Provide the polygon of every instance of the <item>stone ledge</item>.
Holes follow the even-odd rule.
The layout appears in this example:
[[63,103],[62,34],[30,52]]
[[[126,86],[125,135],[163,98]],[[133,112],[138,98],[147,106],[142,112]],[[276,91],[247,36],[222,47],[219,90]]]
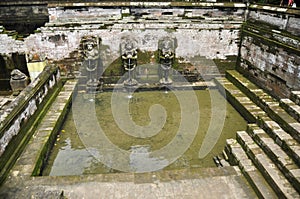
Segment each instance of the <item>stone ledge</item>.
[[258,117],[262,117],[266,116],[265,112],[259,107],[254,103],[243,93],[234,85],[225,78],[215,78],[216,83],[221,93],[224,88],[224,93],[222,93],[222,94],[226,96],[227,99],[239,112],[249,123],[256,123]]
[[258,123],[260,127],[264,129],[268,134],[290,157],[294,160],[297,165],[300,165],[300,148],[299,144],[291,135],[286,132],[274,121],[267,117],[265,118],[259,118],[259,119]]
[[272,6],[268,5],[261,5],[253,4],[248,7],[251,9],[262,10],[274,12],[278,12],[292,14],[300,15],[300,11],[297,9],[296,9],[289,7]]
[[300,122],[300,106],[294,103],[292,100],[288,99],[281,99],[280,102],[280,106],[288,112],[293,118],[299,122]]
[[64,2],[60,3],[58,2],[54,3],[50,3],[49,2],[48,7],[96,7],[146,7],[223,7],[242,8],[246,8],[246,4],[242,3],[228,3],[230,2],[222,3],[198,2],[183,2],[185,1],[177,2],[163,2],[165,1],[157,2],[145,2],[139,1],[141,2],[135,1],[137,2],[129,1],[116,1],[114,2],[96,2],[76,3],[72,3]]
[[300,91],[292,91],[291,94],[291,100],[293,101],[300,106]]

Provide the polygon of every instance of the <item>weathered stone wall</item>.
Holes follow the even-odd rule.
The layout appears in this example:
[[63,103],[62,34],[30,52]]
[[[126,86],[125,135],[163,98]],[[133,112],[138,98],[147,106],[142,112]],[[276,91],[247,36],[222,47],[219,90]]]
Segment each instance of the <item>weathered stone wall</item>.
[[251,21],[259,24],[262,23],[268,24],[271,28],[275,29],[284,30],[294,35],[300,36],[300,25],[299,14],[299,10],[286,8],[273,7],[269,6],[263,6],[253,5],[249,7],[250,11],[248,15],[248,21]]
[[33,33],[33,29],[34,30],[38,27],[42,26],[44,24],[48,21],[48,16],[47,3],[40,2],[36,1],[37,2],[33,2],[13,3],[11,4],[3,2],[0,2],[0,24],[6,27],[6,29],[19,31],[19,33],[26,34]]
[[0,54],[4,54],[8,55],[13,53],[20,52],[22,53],[25,52],[24,43],[23,41],[14,39],[13,37],[5,33],[5,30],[3,26],[0,26]]
[[300,90],[300,41],[299,37],[300,33],[300,12],[296,10],[289,11],[287,8],[278,8],[278,11],[269,9],[269,7],[258,8],[250,7],[247,23],[243,26],[240,51],[240,61],[238,67],[239,70],[256,82],[275,96],[280,97],[289,97],[291,90]]
[[163,37],[168,35],[176,38],[177,42],[176,56],[188,59],[195,56],[203,56],[209,58],[224,58],[229,55],[237,55],[238,49],[240,28],[244,18],[244,8],[231,8],[227,9],[215,8],[201,8],[197,9],[191,8],[119,8],[79,7],[65,8],[49,7],[49,22],[46,27],[42,27],[39,32],[25,39],[25,48],[30,52],[42,54],[49,59],[58,60],[64,59],[70,57],[72,53],[79,51],[81,37],[88,35],[99,36],[102,40],[102,57],[103,61],[106,66],[120,56],[120,41],[123,36],[132,35],[138,42],[138,48],[143,51],[156,51],[158,47],[158,40]]
[[[240,36],[241,25],[245,17],[245,4],[229,4],[190,3],[183,6],[171,7],[175,2],[139,4],[135,2],[126,2],[112,8],[112,3],[79,3],[52,4],[48,6],[49,23],[22,41],[16,40],[5,34],[0,34],[0,54],[6,55],[12,52],[18,52],[30,54],[38,54],[41,59],[46,57],[50,60],[58,60],[76,70],[80,64],[80,41],[83,36],[90,35],[98,36],[102,39],[101,56],[105,67],[120,56],[119,48],[121,37],[129,35],[135,37],[138,42],[139,49],[143,51],[156,51],[158,40],[163,37],[168,35],[176,38],[178,46],[176,50],[176,56],[189,59],[195,56],[202,56],[208,58],[224,58],[229,55],[235,55],[240,54],[240,60],[238,68],[265,88],[279,96],[287,96],[292,89],[299,89],[299,42],[300,28],[299,11],[295,9],[253,5],[248,8],[247,21]],[[241,45],[239,50],[239,41]]]

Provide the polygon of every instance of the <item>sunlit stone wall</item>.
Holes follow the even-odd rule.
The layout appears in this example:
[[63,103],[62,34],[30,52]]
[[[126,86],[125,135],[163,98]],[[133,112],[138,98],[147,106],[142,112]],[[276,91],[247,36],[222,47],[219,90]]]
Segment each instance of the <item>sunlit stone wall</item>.
[[244,8],[220,8],[208,7],[196,9],[192,8],[123,8],[79,7],[74,6],[65,8],[61,7],[49,7],[49,22],[36,33],[25,39],[25,47],[28,52],[41,54],[49,59],[58,60],[70,57],[72,53],[79,50],[81,38],[86,35],[90,35],[99,36],[102,40],[102,57],[105,64],[108,64],[120,56],[120,41],[123,36],[132,35],[138,42],[138,48],[143,51],[156,51],[159,38],[167,36],[171,36],[176,38],[177,42],[176,57],[190,58],[196,56],[203,56],[209,58],[225,58],[229,55],[238,55],[239,36],[241,25],[244,19]]

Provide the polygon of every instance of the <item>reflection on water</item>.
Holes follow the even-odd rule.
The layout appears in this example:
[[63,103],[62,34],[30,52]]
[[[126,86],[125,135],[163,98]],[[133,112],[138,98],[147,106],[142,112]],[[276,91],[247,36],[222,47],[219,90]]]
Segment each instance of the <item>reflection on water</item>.
[[[148,92],[141,92],[133,93],[133,98],[130,99],[129,109],[132,120],[138,125],[144,126],[148,125],[151,120],[149,114],[149,110],[151,106],[159,104],[164,108],[167,114],[166,121],[161,131],[153,136],[145,138],[135,137],[125,133],[121,130],[114,120],[110,104],[112,93],[108,92],[97,94],[95,101],[97,118],[101,127],[110,141],[115,145],[125,150],[130,152],[129,164],[133,169],[141,170],[140,166],[144,168],[156,166],[154,164],[168,165],[169,163],[166,159],[149,156],[151,151],[160,149],[169,143],[175,137],[178,130],[181,119],[180,107],[175,95],[170,92],[166,93],[157,91]],[[86,148],[78,135],[73,118],[72,111],[70,111],[62,128],[58,140],[55,145],[49,159],[48,163],[42,175],[73,175],[101,173],[119,172],[100,162],[98,157],[107,154],[100,154],[98,150],[90,147]],[[226,102],[226,114],[225,123],[221,135],[213,149],[203,158],[199,160],[199,151],[202,145],[203,140],[209,127],[210,121],[212,117],[211,110],[211,101],[210,96],[214,96],[215,103],[224,103],[224,99],[217,90],[199,90],[195,92],[199,102],[200,118],[199,127],[196,135],[192,143],[186,152],[174,162],[164,169],[174,169],[194,167],[211,167],[215,166],[212,158],[216,155],[220,154],[224,148],[226,139],[235,137],[236,131],[246,129],[246,121],[235,111],[231,105]],[[110,160],[112,164],[119,161],[111,154]],[[77,96],[78,100],[88,100],[83,97]],[[82,118],[87,118],[90,116],[83,113]],[[86,125],[94,126],[87,123]],[[86,108],[83,105],[82,109]]]
[[81,175],[85,168],[86,168],[90,165],[94,158],[86,149],[73,149],[71,145],[71,140],[72,139],[68,138],[64,141],[65,145],[66,146],[62,146],[53,163],[51,171],[49,175],[59,176],[62,175]]
[[131,147],[130,160],[130,165],[132,169],[137,171],[146,170],[151,170],[151,168],[156,168],[161,165],[166,166],[170,163],[166,160],[162,158],[161,159],[157,158],[150,157],[150,147],[148,146],[141,146],[137,145],[139,146],[133,146]]

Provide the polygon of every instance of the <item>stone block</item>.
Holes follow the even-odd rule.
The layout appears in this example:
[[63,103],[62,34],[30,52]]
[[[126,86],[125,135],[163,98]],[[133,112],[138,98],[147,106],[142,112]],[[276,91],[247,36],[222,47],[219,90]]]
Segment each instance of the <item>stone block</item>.
[[295,102],[296,104],[300,105],[300,91],[292,91],[291,94],[291,100]]

